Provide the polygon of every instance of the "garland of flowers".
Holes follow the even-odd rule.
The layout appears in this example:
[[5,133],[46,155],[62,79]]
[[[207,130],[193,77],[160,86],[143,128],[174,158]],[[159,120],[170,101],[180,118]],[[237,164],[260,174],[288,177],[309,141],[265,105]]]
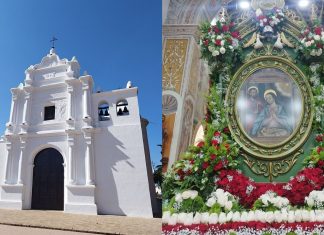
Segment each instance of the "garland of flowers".
[[275,33],[281,30],[285,17],[285,16],[282,10],[277,8],[272,9],[272,10],[265,13],[260,9],[257,9],[255,13],[255,19],[259,32],[264,33],[269,32],[273,32]]
[[305,28],[301,33],[299,45],[300,46],[296,49],[307,59],[317,57],[323,57],[324,36],[324,27],[318,24],[315,24],[315,26]]
[[210,23],[205,23],[200,26],[201,35],[200,40],[201,54],[204,59],[208,61],[209,65],[218,70],[224,67],[230,67],[234,65],[238,60],[241,53],[241,48],[240,35],[238,31],[235,31],[235,24],[232,22],[227,22],[223,19],[216,21],[215,25],[211,25]]

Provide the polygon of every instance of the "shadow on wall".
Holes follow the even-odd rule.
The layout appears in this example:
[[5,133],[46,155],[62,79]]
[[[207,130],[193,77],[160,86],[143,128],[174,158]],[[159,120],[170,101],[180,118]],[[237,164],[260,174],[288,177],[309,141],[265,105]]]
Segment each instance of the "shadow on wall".
[[[111,132],[105,130],[100,133],[96,136],[96,142],[95,151],[102,151],[95,153],[96,157],[95,161],[96,167],[97,196],[98,214],[103,214],[126,215],[126,212],[120,208],[120,198],[125,198],[125,187],[127,187],[127,172],[131,171],[135,166],[129,161],[130,159],[123,150],[125,150],[124,144],[110,133]],[[128,195],[128,197],[132,198],[132,195]],[[119,184],[118,188],[116,184]]]

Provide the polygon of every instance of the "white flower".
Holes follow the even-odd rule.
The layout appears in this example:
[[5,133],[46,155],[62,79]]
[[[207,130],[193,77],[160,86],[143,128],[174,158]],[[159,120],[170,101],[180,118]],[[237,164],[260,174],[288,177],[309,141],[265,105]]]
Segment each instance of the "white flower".
[[222,35],[218,35],[216,38],[216,39],[221,40],[223,38]]
[[311,46],[312,42],[311,44],[311,41],[307,41],[306,43],[305,41],[305,46],[307,47]]
[[231,210],[233,205],[234,204],[230,201],[227,201],[225,204],[225,209],[227,210]]
[[310,221],[310,214],[308,210],[302,210],[301,214],[302,218],[302,221]]
[[227,197],[224,195],[222,195],[217,198],[217,202],[219,203],[221,207],[225,207],[225,205],[227,201]]
[[233,212],[231,210],[228,214],[227,212],[226,219],[227,222],[232,221],[233,216]]
[[170,211],[165,211],[163,212],[162,221],[163,224],[168,224],[169,221],[171,217]]
[[271,223],[274,221],[274,215],[272,211],[270,212],[266,212],[266,217],[265,218],[266,222]]
[[317,56],[320,56],[322,53],[322,48],[319,48],[316,53]]
[[218,215],[215,213],[213,213],[209,215],[209,222],[208,220],[209,224],[214,224],[218,223]]
[[186,213],[186,215],[183,222],[184,225],[192,225],[193,221],[193,213]]
[[314,40],[320,40],[322,38],[318,35],[314,35]]
[[212,52],[216,49],[212,46],[208,46],[208,50],[211,52]]
[[233,46],[229,45],[229,47],[228,45],[229,49],[233,51],[234,50]]
[[208,207],[212,207],[216,202],[216,201],[215,197],[212,197],[208,199],[206,204]]
[[209,218],[210,216],[208,212],[205,212],[201,214],[201,223],[206,224],[209,222]]
[[191,223],[196,224],[200,224],[201,222],[202,215],[201,214],[197,212],[194,217],[193,220],[193,222]]
[[288,222],[291,223],[295,222],[295,216],[294,211],[289,211],[288,214]]
[[243,211],[241,215],[241,216],[240,220],[243,222],[247,222],[248,213],[245,211]]
[[212,56],[218,56],[220,54],[218,50],[214,50],[212,53]]
[[241,216],[239,212],[234,212],[232,219],[233,222],[237,222],[241,220],[240,219]]
[[177,223],[182,224],[184,223],[186,216],[187,213],[184,213],[182,212],[178,214],[177,219]]
[[190,197],[191,199],[195,199],[198,195],[198,191],[194,190],[190,190],[191,196]]
[[281,223],[283,220],[282,212],[280,211],[276,211],[274,212],[275,222]]
[[221,224],[227,222],[226,214],[223,212],[222,211],[219,215],[218,222]]
[[220,53],[223,54],[226,52],[226,49],[223,47],[220,48]]
[[221,40],[221,46],[224,46],[225,42],[224,40]]
[[314,205],[314,199],[310,197],[305,197],[305,200],[308,206],[313,207]]
[[255,214],[256,213],[252,210],[248,212],[247,222],[248,221],[254,221],[256,219]]
[[301,222],[302,220],[302,215],[300,210],[296,210],[295,213],[295,221],[297,222]]
[[176,225],[178,220],[178,215],[179,214],[176,213],[172,214],[168,222],[168,225]]
[[183,201],[182,194],[181,193],[177,193],[175,197],[175,201],[179,203],[181,203]]
[[267,18],[265,18],[264,17],[263,22],[267,22]]

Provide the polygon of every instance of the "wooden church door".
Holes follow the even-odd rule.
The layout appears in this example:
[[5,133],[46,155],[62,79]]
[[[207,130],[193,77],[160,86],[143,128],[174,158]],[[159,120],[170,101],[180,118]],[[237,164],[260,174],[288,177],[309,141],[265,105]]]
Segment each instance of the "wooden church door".
[[56,150],[52,148],[48,148],[39,152],[36,156],[34,160],[33,178],[32,195],[32,209],[53,210],[63,210],[64,198],[64,173],[63,158],[61,154]]

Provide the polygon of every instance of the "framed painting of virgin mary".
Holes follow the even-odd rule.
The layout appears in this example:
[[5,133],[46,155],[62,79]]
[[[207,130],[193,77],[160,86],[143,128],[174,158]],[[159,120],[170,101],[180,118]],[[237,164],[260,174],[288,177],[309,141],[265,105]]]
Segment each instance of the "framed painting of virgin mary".
[[226,97],[226,102],[229,108],[228,117],[229,127],[236,142],[238,142],[248,155],[265,160],[276,159],[280,159],[295,153],[304,144],[310,133],[312,124],[313,114],[312,108],[313,104],[312,92],[305,75],[292,62],[282,58],[274,56],[267,56],[254,59],[242,66],[235,74],[230,83]]
[[296,130],[301,120],[303,112],[303,102],[301,93],[295,81],[286,73],[277,68],[264,68],[258,70],[253,73],[245,80],[240,89],[236,104],[235,110],[237,114],[239,124],[248,137],[257,143],[268,146],[279,144],[289,138]]

